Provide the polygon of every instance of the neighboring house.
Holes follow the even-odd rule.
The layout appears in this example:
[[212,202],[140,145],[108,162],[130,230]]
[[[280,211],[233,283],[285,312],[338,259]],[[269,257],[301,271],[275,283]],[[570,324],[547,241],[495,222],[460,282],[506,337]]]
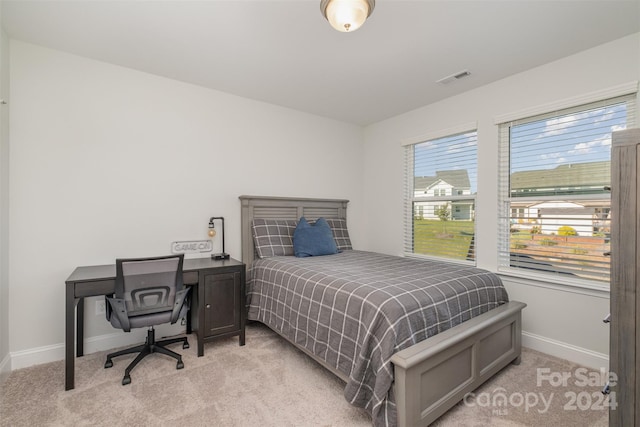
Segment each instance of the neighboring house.
[[[537,225],[544,234],[556,234],[561,226],[568,225],[574,228],[579,235],[591,237],[594,233],[609,232],[610,202],[598,199],[588,200],[589,195],[606,192],[605,187],[610,183],[610,161],[605,161],[563,165],[552,169],[524,171],[511,173],[511,216],[514,227],[530,228]],[[533,200],[519,201],[517,197],[541,197],[543,196],[558,196],[558,200],[550,201]],[[576,200],[563,200],[563,196],[583,195],[586,199]]]
[[474,200],[442,200],[441,198],[456,196],[471,195],[471,189],[469,177],[466,170],[448,170],[446,171],[437,171],[435,176],[414,177],[414,194],[416,198],[438,198],[438,200],[428,201],[417,201],[415,204],[415,217],[421,219],[439,219],[438,210],[444,208],[448,210],[450,219],[455,220],[472,220],[474,217]]
[[595,208],[569,202],[544,202],[533,205],[529,208],[529,212],[535,212],[538,218],[537,224],[543,234],[557,234],[559,227],[569,225],[581,236],[593,236],[594,228],[593,222],[594,218]]
[[610,160],[584,163],[560,165],[553,169],[535,170],[513,172],[510,177],[511,185],[511,197],[526,197],[592,194],[604,191],[604,186],[609,185],[611,178]]

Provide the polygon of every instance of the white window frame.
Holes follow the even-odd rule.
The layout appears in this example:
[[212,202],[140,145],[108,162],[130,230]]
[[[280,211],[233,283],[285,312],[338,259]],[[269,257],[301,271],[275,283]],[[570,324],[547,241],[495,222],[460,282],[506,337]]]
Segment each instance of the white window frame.
[[[510,146],[508,127],[510,122],[532,119],[553,113],[558,116],[564,114],[571,109],[585,110],[592,104],[627,96],[627,128],[635,126],[637,118],[637,100],[638,82],[634,81],[629,83],[569,99],[519,112],[506,114],[495,118],[494,123],[499,126],[500,133],[498,208],[499,226],[498,249],[498,273],[525,279],[596,290],[609,290],[609,283],[576,277],[563,277],[563,275],[543,273],[532,270],[511,267],[509,239],[511,204],[509,180],[510,168],[509,160]],[[602,195],[594,198],[602,197],[610,199],[610,195]],[[536,201],[545,197],[535,197]],[[517,201],[523,201],[521,196]],[[594,199],[593,195],[588,197]]]
[[[414,183],[414,167],[413,146],[430,141],[461,134],[475,132],[477,142],[477,122],[471,122],[410,138],[400,142],[405,151],[405,170],[404,187],[405,191],[404,204],[404,243],[404,256],[411,257],[431,259],[435,259],[443,261],[468,265],[476,265],[477,259],[467,260],[449,258],[417,253],[413,252],[413,240],[414,202],[419,201],[437,202],[441,201],[448,204],[457,200],[472,201],[473,205],[477,205],[476,200],[477,194],[460,195],[456,194],[441,196],[435,196],[436,193],[440,195],[439,190],[434,190],[434,196],[417,197],[415,194]],[[474,219],[474,239],[473,248],[477,247],[477,241],[476,224]],[[477,151],[476,153],[476,166],[477,164]],[[434,211],[437,205],[434,205]],[[446,193],[446,189],[442,189]]]

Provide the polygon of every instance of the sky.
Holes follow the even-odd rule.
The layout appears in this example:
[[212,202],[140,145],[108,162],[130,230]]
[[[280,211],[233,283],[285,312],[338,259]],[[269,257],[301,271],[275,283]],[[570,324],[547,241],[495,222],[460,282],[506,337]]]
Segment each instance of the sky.
[[[590,109],[545,119],[527,121],[511,126],[511,173],[529,170],[553,169],[559,165],[611,160],[611,132],[626,128],[627,104],[623,101],[612,105]],[[473,193],[477,193],[477,132],[470,132],[427,141],[416,145],[414,151],[414,176],[435,176],[437,171],[467,169]]]
[[511,127],[511,173],[528,170],[552,169],[561,164],[570,164],[603,161],[611,161],[611,132],[626,129],[626,104],[622,102],[611,106],[592,109],[582,112],[563,115],[555,118],[534,121]]
[[464,169],[468,172],[472,193],[477,193],[477,132],[472,132],[455,135],[424,142],[416,145],[414,153],[414,176],[435,176],[437,171]]

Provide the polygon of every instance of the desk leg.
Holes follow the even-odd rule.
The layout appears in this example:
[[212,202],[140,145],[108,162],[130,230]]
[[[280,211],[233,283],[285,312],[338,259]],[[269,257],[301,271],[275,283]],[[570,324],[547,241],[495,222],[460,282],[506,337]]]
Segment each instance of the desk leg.
[[200,326],[196,332],[197,340],[197,356],[201,358],[204,354],[204,343],[202,337],[201,330]]
[[72,283],[66,285],[65,308],[65,390],[69,390],[74,388],[74,381],[75,357],[74,353],[75,335],[75,306],[78,301],[75,297],[75,285]]
[[192,326],[191,309],[187,312],[186,321],[186,334],[190,334],[194,331],[192,331]]
[[197,296],[195,305],[192,305],[192,311],[195,306],[197,321],[197,328],[196,333],[197,341],[197,356],[201,358],[204,354],[204,343],[203,339],[205,326],[205,289],[205,280],[203,272],[199,273],[200,280],[195,290]]
[[77,312],[76,319],[77,317],[76,328],[76,353],[77,357],[83,357],[83,347],[84,339],[83,341],[84,333],[84,308],[85,304],[84,298],[79,298],[77,302]]
[[[240,326],[239,345],[244,347],[245,343],[245,339],[246,335],[245,333],[246,325],[246,317],[247,311],[244,300],[242,300],[240,308]],[[245,271],[244,267],[241,274],[241,287],[240,296],[246,296]]]

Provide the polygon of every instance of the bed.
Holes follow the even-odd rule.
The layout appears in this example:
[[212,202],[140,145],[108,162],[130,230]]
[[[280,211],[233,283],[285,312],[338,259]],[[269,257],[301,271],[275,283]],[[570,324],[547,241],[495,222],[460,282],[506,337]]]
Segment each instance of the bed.
[[[519,363],[521,348],[521,311],[526,304],[509,300],[498,276],[473,267],[433,261],[425,261],[355,250],[351,248],[346,222],[347,200],[241,196],[242,256],[248,271],[247,296],[248,319],[264,323],[344,381],[346,400],[369,411],[374,425],[420,426],[429,424],[509,363]],[[300,258],[291,255],[291,236],[297,220],[302,217],[310,221],[325,217],[330,224],[339,253],[323,256]]]

